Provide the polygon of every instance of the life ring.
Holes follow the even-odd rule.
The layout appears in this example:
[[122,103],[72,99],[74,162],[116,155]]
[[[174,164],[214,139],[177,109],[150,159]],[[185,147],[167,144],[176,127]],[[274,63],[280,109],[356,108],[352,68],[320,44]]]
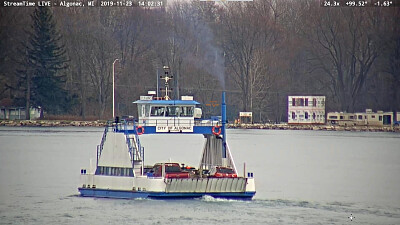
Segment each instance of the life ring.
[[[220,135],[222,130],[221,126],[215,126],[213,127],[212,128],[212,132],[213,134],[218,136],[219,135]],[[218,131],[215,131],[215,129],[218,129]]]
[[[145,130],[144,131],[144,127],[140,126],[138,126],[137,125],[136,130],[137,135],[142,135],[143,134]],[[140,132],[139,130],[140,128]]]

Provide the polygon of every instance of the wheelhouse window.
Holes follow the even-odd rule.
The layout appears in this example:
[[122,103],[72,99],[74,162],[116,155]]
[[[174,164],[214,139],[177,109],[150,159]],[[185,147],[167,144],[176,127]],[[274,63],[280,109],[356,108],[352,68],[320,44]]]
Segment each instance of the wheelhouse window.
[[165,112],[166,110],[164,106],[152,106],[151,111],[151,116],[163,116],[161,117],[165,116]]
[[138,104],[138,116],[141,117],[149,117],[150,115],[150,105],[148,104]]
[[181,107],[180,111],[180,115],[178,116],[183,117],[193,117],[194,111],[194,106],[183,106],[185,107]]
[[171,117],[178,116],[179,110],[180,107],[176,106],[168,106],[167,108],[166,115],[167,117]]
[[194,111],[194,106],[168,106],[166,110],[166,116],[173,117],[175,116],[180,117],[193,117]]

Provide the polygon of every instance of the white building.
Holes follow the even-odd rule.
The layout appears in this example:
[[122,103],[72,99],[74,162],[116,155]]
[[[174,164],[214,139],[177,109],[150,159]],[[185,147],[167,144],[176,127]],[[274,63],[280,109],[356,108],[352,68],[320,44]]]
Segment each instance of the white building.
[[[374,112],[370,109],[366,109],[366,112],[347,113],[339,112],[328,112],[328,123],[333,124],[344,126],[360,125],[373,126],[389,126],[394,124],[395,120],[394,113],[392,112],[386,112],[380,111]],[[400,112],[397,112],[397,121],[400,117]]]
[[288,96],[288,124],[325,124],[325,96]]
[[[26,116],[25,115],[25,108],[23,107],[4,107],[0,106],[0,119],[9,120],[25,120]],[[40,109],[36,108],[30,108],[30,118],[34,120],[34,119],[38,119],[40,116]]]
[[356,116],[354,113],[338,112],[329,112],[327,115],[327,122],[330,124],[332,124],[344,126],[356,125]]

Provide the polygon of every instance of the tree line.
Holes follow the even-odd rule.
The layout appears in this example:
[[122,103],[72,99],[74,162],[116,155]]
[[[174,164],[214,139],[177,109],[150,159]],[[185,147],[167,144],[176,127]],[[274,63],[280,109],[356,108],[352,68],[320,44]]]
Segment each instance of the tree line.
[[[295,1],[261,0],[219,3],[192,1],[172,1],[164,8],[119,7],[115,8],[49,8],[44,9],[16,8],[0,8],[0,97],[1,105],[26,106],[40,106],[49,114],[68,114],[84,118],[111,118],[113,62],[115,73],[116,115],[136,115],[136,110],[132,102],[149,90],[156,90],[157,79],[163,72],[163,66],[169,66],[170,72],[174,77],[172,97],[192,95],[203,104],[203,112],[207,115],[218,113],[219,109],[209,102],[220,101],[220,94],[223,89],[228,93],[228,109],[231,119],[237,117],[239,111],[252,111],[255,121],[287,121],[287,95],[327,95],[327,110],[354,112],[370,108],[374,110],[400,111],[400,33],[398,23],[400,15],[399,7],[353,8],[348,7],[322,8],[318,1],[310,0]],[[42,25],[36,21],[44,21]]]

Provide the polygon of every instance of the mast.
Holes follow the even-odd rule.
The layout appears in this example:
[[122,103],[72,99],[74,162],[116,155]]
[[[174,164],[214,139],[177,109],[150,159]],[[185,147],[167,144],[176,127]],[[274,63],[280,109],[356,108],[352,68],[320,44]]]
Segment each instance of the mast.
[[169,67],[167,66],[165,66],[163,67],[165,76],[164,77],[160,76],[160,80],[161,79],[165,80],[164,88],[165,94],[164,100],[168,100],[172,99],[168,96],[168,93],[172,90],[169,90],[169,83],[167,82],[173,78],[172,74],[170,77],[169,74]]
[[222,132],[221,132],[223,137],[222,146],[222,157],[223,165],[226,166],[227,164],[226,144],[226,107],[225,96],[225,92],[222,92],[222,102],[221,107],[222,125]]

